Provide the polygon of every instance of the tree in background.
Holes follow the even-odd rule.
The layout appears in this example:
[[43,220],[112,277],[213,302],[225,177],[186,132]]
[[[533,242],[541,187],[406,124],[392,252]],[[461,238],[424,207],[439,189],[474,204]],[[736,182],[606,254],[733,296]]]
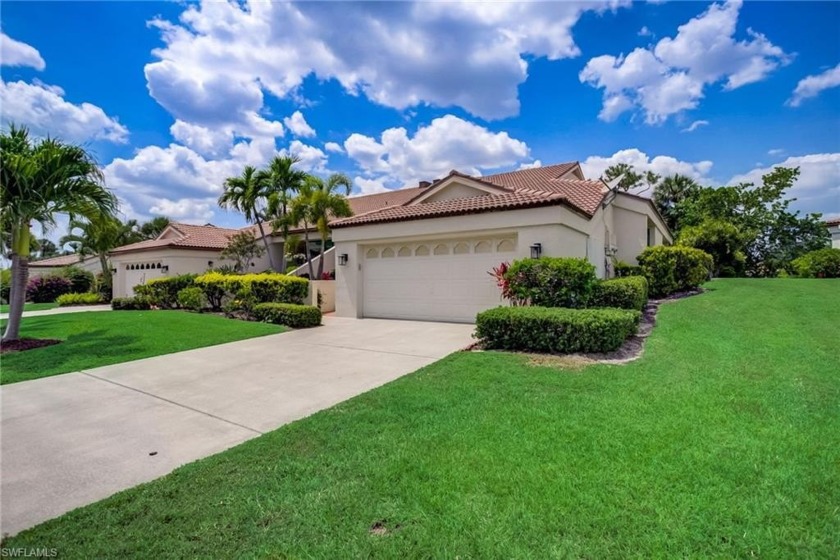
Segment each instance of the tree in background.
[[643,192],[656,187],[660,180],[661,176],[651,171],[639,173],[630,165],[625,163],[620,163],[608,167],[604,172],[601,179],[608,183],[620,177],[622,177],[618,184],[618,188],[626,192],[632,189],[638,188],[644,185],[647,187]]
[[744,236],[736,226],[724,220],[709,219],[696,226],[688,226],[682,229],[677,240],[677,244],[701,249],[713,257],[713,276],[731,277],[744,275],[745,256],[742,250],[744,245]]
[[108,259],[108,253],[114,248],[143,240],[135,219],[124,223],[112,215],[108,214],[100,214],[85,218],[71,218],[68,229],[69,233],[60,239],[60,245],[72,244],[79,255],[98,257],[101,267],[102,281],[107,289],[112,286],[112,274]]
[[671,230],[677,233],[680,229],[683,209],[682,202],[695,196],[702,188],[692,178],[678,174],[665,178],[655,186],[652,198],[653,202]]
[[[320,249],[320,255],[317,278],[319,279],[323,276],[324,256],[330,232],[328,225],[331,218],[351,217],[352,213],[347,198],[352,189],[352,182],[345,174],[336,173],[329,176],[326,181],[319,178],[313,179],[314,190],[311,196],[312,216],[321,238]],[[339,191],[344,190],[344,195]]]
[[10,232],[10,246],[12,278],[11,284],[9,317],[2,342],[18,340],[28,278],[32,234],[30,229],[33,222],[39,223],[45,231],[54,225],[57,214],[68,214],[88,217],[114,214],[117,206],[117,198],[105,188],[101,171],[94,160],[83,148],[54,139],[31,140],[27,129],[12,125],[7,132],[0,133],[0,201],[2,205],[2,230]]
[[[289,217],[289,208],[293,194],[298,192],[308,177],[307,173],[293,167],[299,162],[298,156],[277,156],[269,163],[268,167],[258,173],[258,181],[262,186],[264,195],[267,200],[267,215],[271,216],[273,227],[281,231],[284,240],[288,238],[290,228],[296,224]],[[280,270],[284,273],[286,266],[285,251],[282,250]]]
[[224,191],[217,201],[222,208],[236,210],[242,213],[249,222],[256,223],[263,241],[265,250],[268,254],[270,269],[276,270],[272,255],[269,248],[263,225],[264,215],[260,208],[266,201],[267,195],[266,184],[262,177],[262,173],[252,166],[246,166],[240,176],[227,178],[224,183]]
[[156,239],[168,226],[171,222],[170,218],[163,216],[157,216],[139,226],[139,231],[143,239],[147,240]]
[[[314,194],[321,180],[308,174],[298,188],[297,195],[289,201],[288,212],[276,218],[275,228],[279,229],[284,224],[294,223],[302,226],[304,238],[304,251],[309,272],[309,279],[315,279],[311,256],[309,249],[309,229],[318,222],[313,202]],[[274,199],[273,204],[279,204],[279,199]],[[289,239],[288,235],[285,239]]]
[[59,253],[58,248],[54,242],[47,238],[37,239],[37,255],[39,259],[49,258],[50,257],[57,256]]
[[234,261],[234,270],[239,273],[243,273],[248,272],[254,259],[261,257],[267,250],[258,244],[253,234],[249,232],[245,231],[234,234],[221,254],[221,258]]

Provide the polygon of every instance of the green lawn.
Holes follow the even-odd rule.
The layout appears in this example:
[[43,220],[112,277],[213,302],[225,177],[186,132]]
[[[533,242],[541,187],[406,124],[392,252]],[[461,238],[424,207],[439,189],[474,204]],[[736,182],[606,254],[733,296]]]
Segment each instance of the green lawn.
[[[58,307],[57,303],[26,303],[24,306],[24,311],[36,311],[52,309]],[[9,313],[9,304],[0,304],[0,313]]]
[[[594,366],[575,371],[527,365],[527,357],[487,352],[457,354],[369,393],[143,485],[24,532],[3,544],[8,547],[55,547],[66,557],[376,558],[836,558],[840,552],[840,301],[840,282],[828,280],[723,280],[712,283],[707,294],[664,305],[643,358],[626,366]],[[369,531],[378,521],[387,532],[383,536]]]
[[197,314],[180,311],[116,311],[112,312],[87,312],[23,318],[21,332],[21,337],[62,339],[62,344],[3,355],[0,383],[6,384],[191,349],[282,332],[284,328],[276,325],[227,319],[216,315]]

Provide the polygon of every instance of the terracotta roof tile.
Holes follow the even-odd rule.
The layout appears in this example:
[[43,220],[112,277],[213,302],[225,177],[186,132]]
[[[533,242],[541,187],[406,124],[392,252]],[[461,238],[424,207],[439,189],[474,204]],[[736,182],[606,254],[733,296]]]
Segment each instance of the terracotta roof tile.
[[64,255],[42,259],[36,261],[32,261],[29,263],[29,267],[59,267],[68,266],[81,263],[87,257],[77,254],[72,254],[68,255]]
[[330,227],[345,227],[364,224],[410,220],[556,204],[565,204],[589,216],[594,214],[602,200],[604,184],[597,180],[559,179],[579,164],[574,162],[480,177],[471,177],[453,170],[449,176],[460,176],[503,188],[505,192],[476,197],[453,199],[428,203],[409,203],[426,189],[413,188],[389,193],[395,201],[400,196],[406,196],[405,202],[399,205],[357,214],[352,217],[332,222]]
[[840,225],[840,217],[834,217],[836,218],[832,218],[825,220],[825,224],[830,227],[832,226],[836,226]]
[[221,228],[210,225],[199,226],[180,223],[171,223],[170,227],[180,233],[182,237],[169,237],[143,241],[115,248],[110,252],[115,254],[169,247],[192,249],[222,249],[226,247],[231,237],[240,231],[236,229]]

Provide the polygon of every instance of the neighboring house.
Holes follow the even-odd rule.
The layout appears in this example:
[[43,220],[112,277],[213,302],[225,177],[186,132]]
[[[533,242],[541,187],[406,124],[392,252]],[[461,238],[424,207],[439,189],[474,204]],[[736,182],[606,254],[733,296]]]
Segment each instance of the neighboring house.
[[831,247],[836,248],[840,248],[840,218],[835,218],[824,221],[824,223],[828,229],[831,236]]
[[634,263],[644,247],[673,242],[669,229],[649,199],[612,190],[601,180],[585,180],[579,164],[575,162],[475,178],[455,171],[440,180],[414,188],[373,196],[387,197],[391,203],[331,223],[338,264],[336,276],[336,310],[338,316],[473,322],[477,312],[502,304],[499,290],[488,271],[502,263],[534,255],[588,258],[601,278],[611,276],[613,259]]
[[32,261],[29,264],[29,276],[30,278],[47,276],[58,273],[64,268],[70,266],[75,266],[96,274],[102,272],[102,268],[98,257],[92,256],[83,256],[76,254],[69,254]]

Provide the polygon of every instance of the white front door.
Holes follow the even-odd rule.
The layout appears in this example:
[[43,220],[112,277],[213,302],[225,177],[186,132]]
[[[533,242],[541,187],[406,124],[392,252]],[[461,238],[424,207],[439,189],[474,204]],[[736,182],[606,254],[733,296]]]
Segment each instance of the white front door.
[[495,281],[488,271],[504,262],[510,262],[516,258],[516,236],[510,235],[505,237],[483,238],[469,238],[363,246],[363,316],[367,317],[462,322],[473,323],[478,312],[504,304]]

